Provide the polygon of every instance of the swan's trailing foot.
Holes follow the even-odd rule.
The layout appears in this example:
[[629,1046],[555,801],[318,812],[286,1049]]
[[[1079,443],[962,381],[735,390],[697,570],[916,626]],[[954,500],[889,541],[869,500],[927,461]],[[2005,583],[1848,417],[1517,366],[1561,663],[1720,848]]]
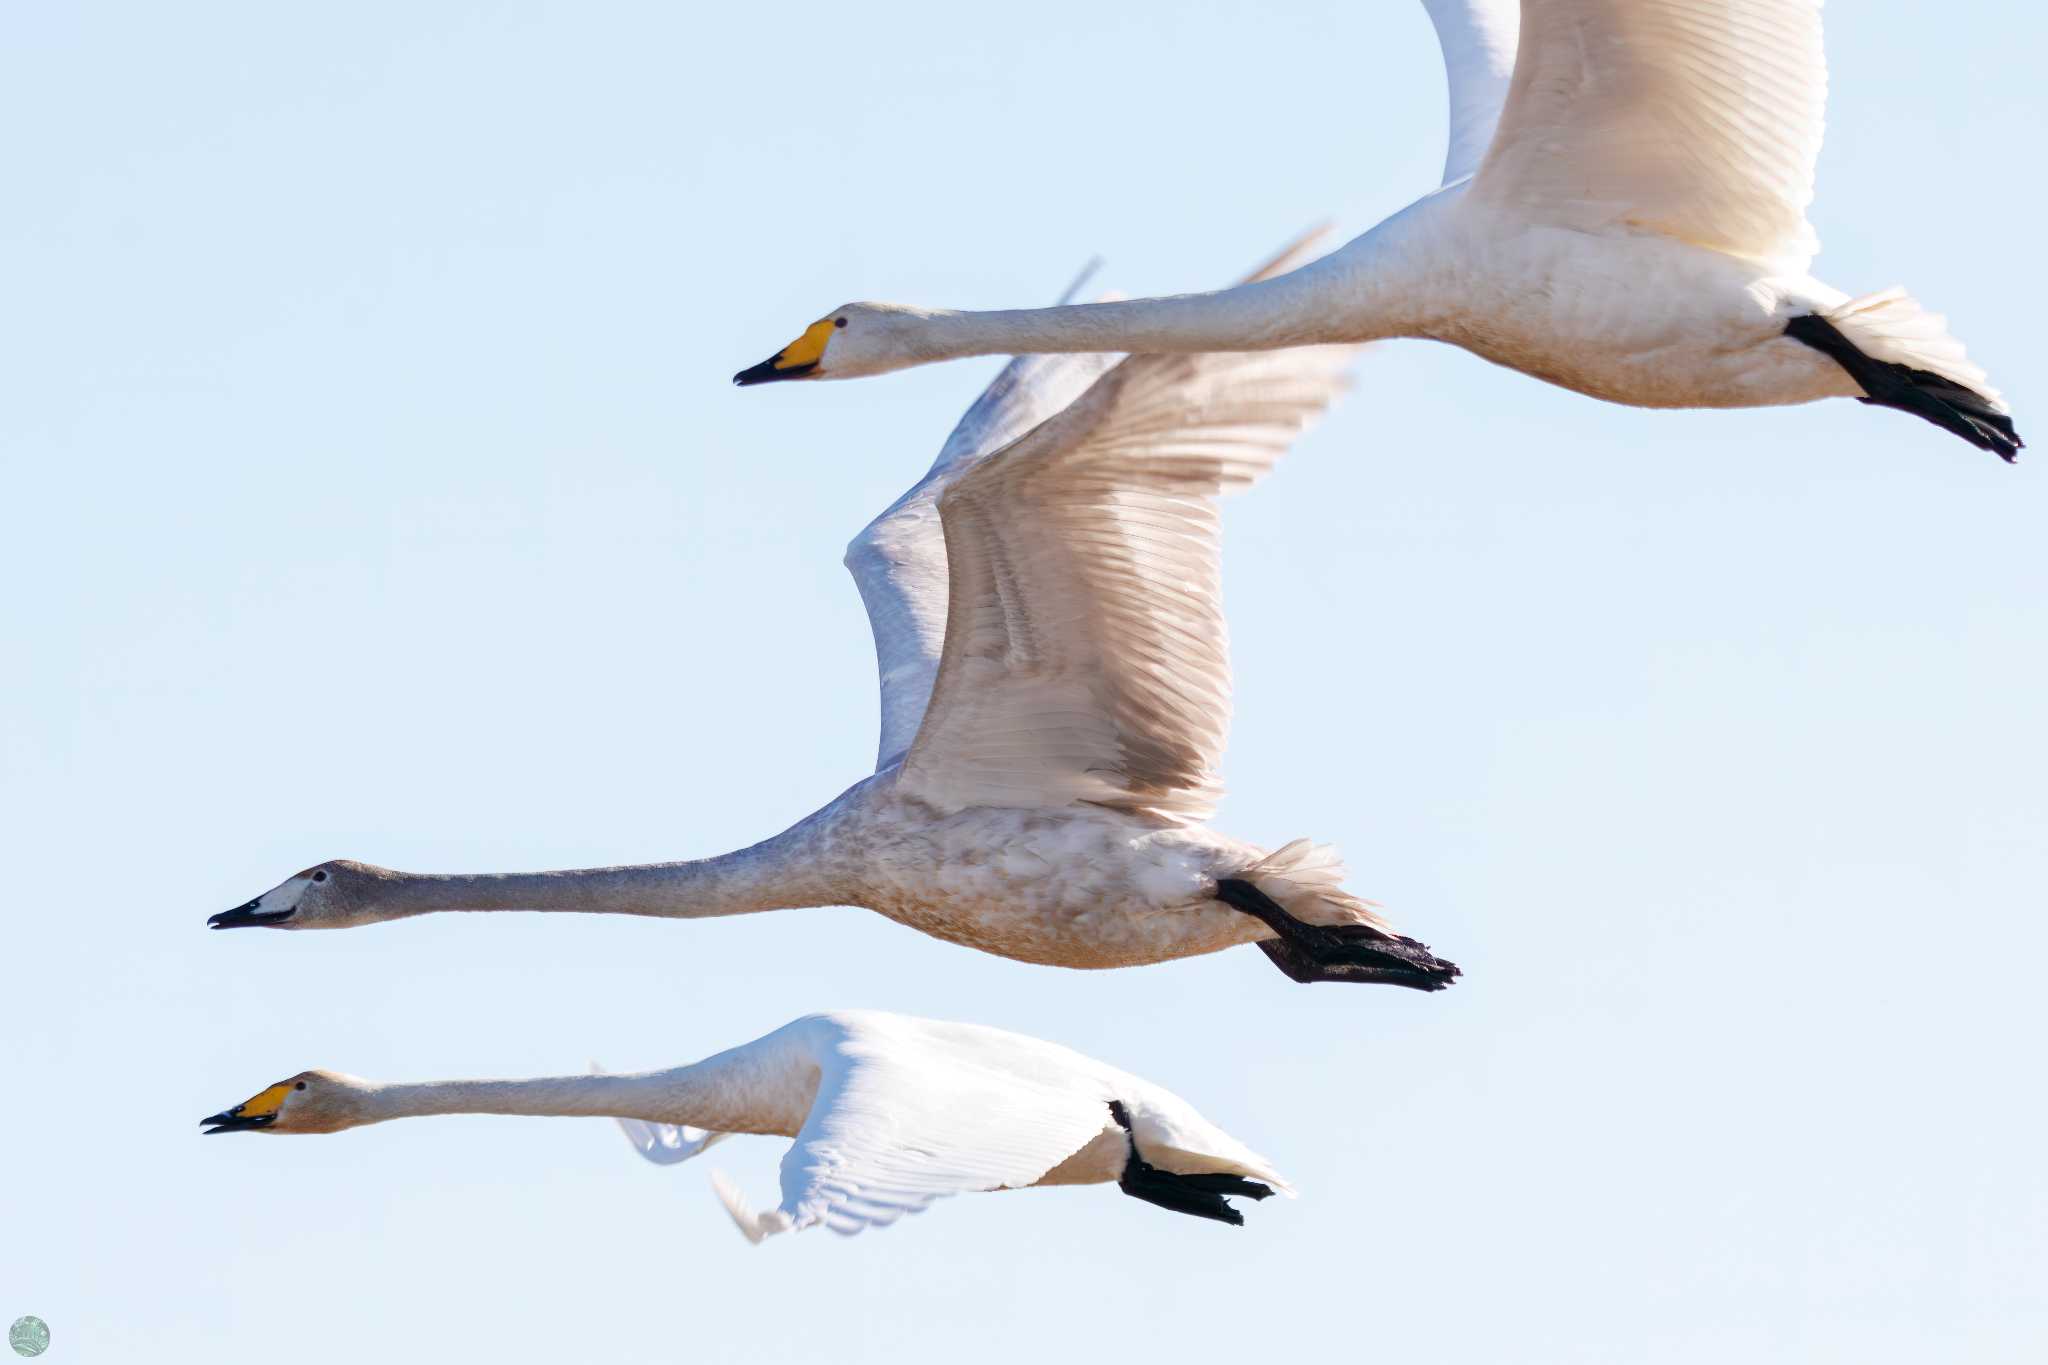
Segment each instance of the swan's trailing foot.
[[1786,335],[1835,359],[1866,393],[1859,401],[1912,413],[2011,463],[2025,443],[2018,437],[2013,420],[1998,401],[1942,375],[1909,365],[1878,360],[1864,353],[1832,322],[1817,313],[1793,318],[1786,325]]
[[1390,934],[1364,924],[1314,925],[1294,917],[1250,881],[1230,877],[1217,882],[1216,899],[1262,921],[1280,937],[1257,945],[1289,978],[1302,983],[1333,981],[1392,984],[1424,991],[1442,990],[1462,973],[1455,964],[1433,956],[1427,946],[1411,938]]
[[1183,1175],[1161,1170],[1144,1161],[1139,1155],[1128,1112],[1120,1101],[1108,1103],[1113,1119],[1125,1131],[1130,1151],[1118,1184],[1124,1194],[1172,1211],[1243,1226],[1244,1216],[1227,1202],[1226,1195],[1263,1200],[1275,1192],[1266,1184],[1225,1173]]

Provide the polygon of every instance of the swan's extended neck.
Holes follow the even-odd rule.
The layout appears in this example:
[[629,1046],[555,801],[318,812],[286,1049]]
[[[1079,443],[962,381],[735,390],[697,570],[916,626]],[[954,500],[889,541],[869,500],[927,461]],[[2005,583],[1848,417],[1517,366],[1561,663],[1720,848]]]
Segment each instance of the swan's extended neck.
[[531,911],[626,914],[678,918],[716,917],[768,910],[839,903],[830,868],[805,824],[759,844],[717,857],[680,862],[525,873],[479,874],[384,873],[376,890],[373,918],[386,919],[445,911]]
[[658,1123],[686,1124],[719,1132],[794,1135],[807,1115],[817,1084],[816,1073],[793,1048],[770,1045],[772,1037],[684,1067],[646,1073],[575,1075],[516,1080],[464,1080],[374,1085],[363,1098],[362,1123],[434,1115],[463,1114],[635,1118]]
[[1368,289],[1361,297],[1353,284],[1367,274],[1332,257],[1278,278],[1213,292],[1030,309],[931,313],[921,339],[934,360],[989,354],[1124,352],[1172,353],[1259,350],[1393,335],[1393,321]]

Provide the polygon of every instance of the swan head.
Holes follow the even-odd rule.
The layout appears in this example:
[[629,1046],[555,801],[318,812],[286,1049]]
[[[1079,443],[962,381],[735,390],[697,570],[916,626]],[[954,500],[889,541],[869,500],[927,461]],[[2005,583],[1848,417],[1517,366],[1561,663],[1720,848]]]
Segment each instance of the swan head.
[[911,367],[935,358],[918,343],[932,314],[910,307],[869,302],[845,304],[811,324],[802,334],[768,359],[734,375],[734,384],[741,386],[796,379],[833,379],[871,376]]
[[208,917],[210,928],[262,927],[287,929],[352,927],[399,917],[399,911],[379,909],[386,883],[396,876],[390,870],[350,860],[334,860],[305,869],[257,897],[234,908]]
[[208,1135],[229,1132],[257,1131],[279,1133],[332,1133],[373,1121],[369,1101],[373,1088],[363,1079],[337,1072],[320,1069],[305,1071],[270,1086],[241,1103],[200,1120]]

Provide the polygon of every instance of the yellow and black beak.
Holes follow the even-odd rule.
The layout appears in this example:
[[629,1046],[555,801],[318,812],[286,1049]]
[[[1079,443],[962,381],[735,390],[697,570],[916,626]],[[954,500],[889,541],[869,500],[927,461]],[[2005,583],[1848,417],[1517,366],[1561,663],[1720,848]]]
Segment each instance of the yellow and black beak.
[[273,1125],[291,1087],[291,1082],[279,1082],[243,1103],[201,1120],[206,1135],[228,1132],[261,1130]]
[[767,360],[735,374],[732,381],[739,386],[749,386],[762,383],[803,378],[816,372],[837,324],[836,320],[828,318],[813,324],[796,340]]

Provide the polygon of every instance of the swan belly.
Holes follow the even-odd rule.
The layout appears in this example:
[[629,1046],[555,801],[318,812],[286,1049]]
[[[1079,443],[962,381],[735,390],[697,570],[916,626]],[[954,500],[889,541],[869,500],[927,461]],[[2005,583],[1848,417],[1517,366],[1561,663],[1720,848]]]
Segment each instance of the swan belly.
[[1103,1130],[1081,1148],[1048,1171],[1032,1184],[1036,1186],[1079,1185],[1116,1182],[1121,1176],[1129,1160],[1130,1147],[1128,1138],[1114,1122],[1106,1120]]
[[1214,878],[1246,860],[1230,844],[1202,832],[1166,827],[1098,807],[1055,811],[975,810],[899,827],[869,850],[862,903],[886,917],[936,937],[1019,961],[1077,968],[1114,968],[1154,963],[1211,952],[1271,935],[1263,924],[1212,899]]
[[1507,240],[1477,244],[1467,284],[1473,292],[1429,334],[1547,382],[1603,400],[1649,408],[1734,408],[1793,404],[1861,392],[1839,366],[1785,335],[1786,321],[1837,295],[1809,278],[1774,276],[1758,264],[1657,235],[1595,235],[1532,227]]

